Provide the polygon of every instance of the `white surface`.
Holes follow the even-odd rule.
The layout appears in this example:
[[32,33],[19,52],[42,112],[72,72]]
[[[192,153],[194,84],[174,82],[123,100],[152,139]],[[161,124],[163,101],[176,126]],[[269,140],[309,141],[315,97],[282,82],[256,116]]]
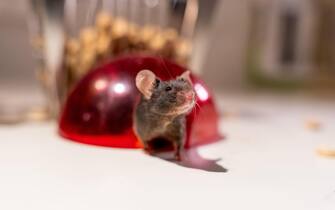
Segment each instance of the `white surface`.
[[[173,209],[255,209],[334,210],[335,206],[335,160],[321,157],[315,154],[315,148],[322,143],[335,143],[335,122],[334,103],[315,102],[302,99],[294,99],[249,97],[239,98],[224,96],[224,100],[218,102],[221,111],[224,107],[231,112],[238,111],[241,116],[222,119],[222,130],[227,136],[225,141],[199,148],[199,152],[203,157],[211,159],[222,158],[218,163],[229,170],[225,174],[183,167],[157,158],[149,157],[139,150],[125,150],[84,145],[64,140],[57,136],[54,124],[23,124],[16,126],[0,126],[0,210],[18,209],[33,210],[85,209],[92,210],[111,209],[115,210],[132,209],[136,210]],[[322,122],[322,128],[318,133],[304,129],[304,120],[311,116]]]

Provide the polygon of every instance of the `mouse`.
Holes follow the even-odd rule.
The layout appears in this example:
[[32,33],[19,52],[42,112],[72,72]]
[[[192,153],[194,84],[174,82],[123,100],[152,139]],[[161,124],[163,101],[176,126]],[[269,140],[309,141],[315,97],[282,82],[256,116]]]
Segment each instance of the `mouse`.
[[186,71],[176,78],[170,80],[164,81],[159,78],[150,70],[142,70],[137,73],[135,80],[136,86],[141,94],[139,101],[135,106],[134,115],[134,123],[133,128],[135,134],[141,142],[146,153],[153,155],[153,152],[149,145],[150,141],[159,138],[169,141],[173,145],[174,159],[181,162],[181,150],[183,149],[186,136],[186,116],[191,112],[195,105],[196,101],[196,96],[190,76],[190,71]]

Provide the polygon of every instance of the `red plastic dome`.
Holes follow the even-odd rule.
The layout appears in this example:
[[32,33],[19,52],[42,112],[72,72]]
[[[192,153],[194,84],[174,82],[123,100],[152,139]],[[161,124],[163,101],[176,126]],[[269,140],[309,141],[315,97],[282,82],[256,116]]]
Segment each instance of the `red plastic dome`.
[[[59,126],[59,131],[60,135],[71,140],[89,144],[114,147],[129,148],[137,148],[142,146],[133,133],[132,126],[133,108],[139,98],[140,94],[135,85],[135,76],[140,70],[147,69],[152,71],[163,80],[167,80],[172,79],[179,75],[187,69],[162,58],[137,56],[127,56],[112,61],[93,70],[78,83],[67,99],[60,117]],[[218,115],[211,96],[208,90],[202,81],[192,74],[191,76],[197,96],[197,105],[187,117],[187,137],[185,147],[189,147],[219,140],[221,137],[218,132]]]

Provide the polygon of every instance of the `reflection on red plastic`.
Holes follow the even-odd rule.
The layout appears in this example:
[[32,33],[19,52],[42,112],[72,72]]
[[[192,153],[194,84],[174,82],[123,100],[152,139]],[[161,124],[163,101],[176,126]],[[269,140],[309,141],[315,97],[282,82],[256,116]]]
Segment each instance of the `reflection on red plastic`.
[[[133,108],[139,98],[139,93],[135,86],[135,76],[140,70],[147,69],[151,70],[159,77],[164,80],[172,79],[184,72],[186,69],[176,64],[161,58],[136,56],[123,57],[101,66],[90,73],[81,80],[69,96],[66,102],[61,115],[59,123],[59,132],[61,136],[76,141],[89,144],[114,147],[129,148],[138,148],[142,146],[132,131],[132,126]],[[203,82],[192,74],[191,76],[197,95],[197,105],[187,118],[187,137],[185,146],[186,148],[197,145],[214,142],[221,138],[218,132],[218,115],[211,96]]]

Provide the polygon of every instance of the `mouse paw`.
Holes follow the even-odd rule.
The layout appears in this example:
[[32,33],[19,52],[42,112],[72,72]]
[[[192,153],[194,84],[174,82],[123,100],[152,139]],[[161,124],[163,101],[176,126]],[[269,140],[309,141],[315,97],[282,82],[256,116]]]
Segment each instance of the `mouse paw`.
[[144,151],[145,154],[152,156],[154,153],[151,149],[147,148],[145,148]]
[[180,162],[182,160],[180,154],[178,153],[174,155],[174,158],[175,160]]

